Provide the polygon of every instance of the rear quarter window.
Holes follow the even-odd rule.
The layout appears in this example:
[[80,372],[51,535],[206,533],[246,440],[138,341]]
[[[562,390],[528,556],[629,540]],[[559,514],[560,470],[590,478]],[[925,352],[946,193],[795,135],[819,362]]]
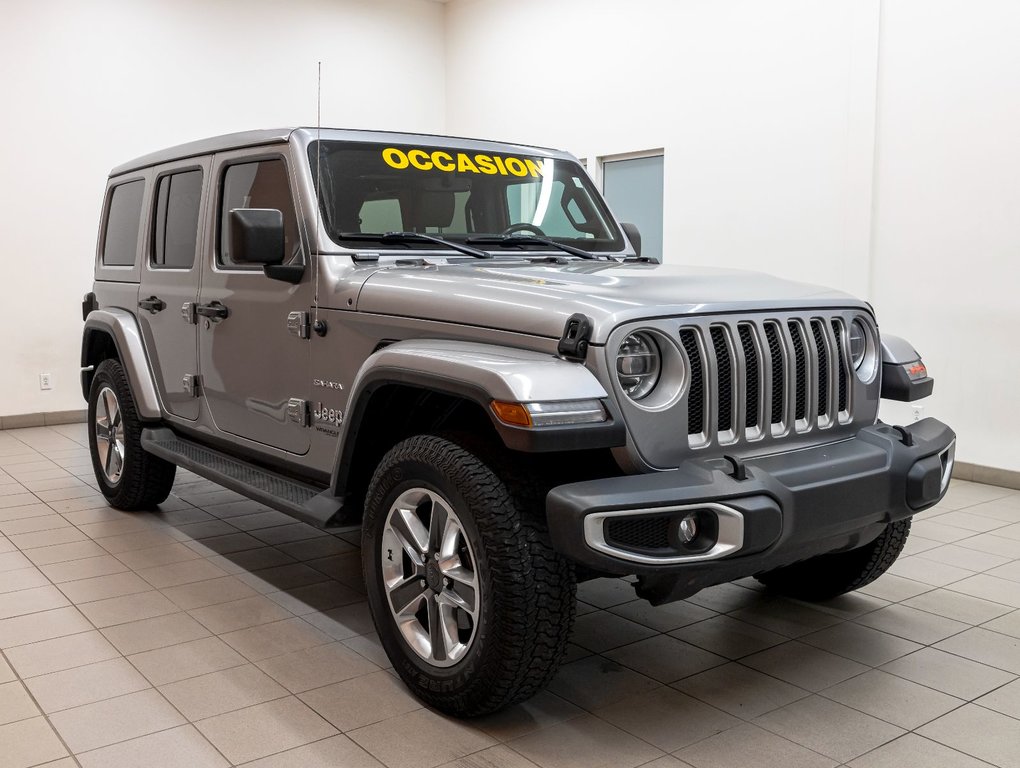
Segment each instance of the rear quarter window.
[[102,263],[106,266],[133,266],[136,260],[144,187],[144,180],[137,180],[115,186],[112,190],[104,224]]

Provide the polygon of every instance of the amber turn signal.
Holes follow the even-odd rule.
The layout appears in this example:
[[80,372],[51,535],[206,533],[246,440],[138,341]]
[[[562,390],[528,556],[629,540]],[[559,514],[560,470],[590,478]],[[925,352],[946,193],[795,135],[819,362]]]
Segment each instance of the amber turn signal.
[[521,403],[504,402],[495,400],[491,403],[491,407],[497,418],[502,422],[509,425],[527,427],[533,426],[531,416],[527,409]]

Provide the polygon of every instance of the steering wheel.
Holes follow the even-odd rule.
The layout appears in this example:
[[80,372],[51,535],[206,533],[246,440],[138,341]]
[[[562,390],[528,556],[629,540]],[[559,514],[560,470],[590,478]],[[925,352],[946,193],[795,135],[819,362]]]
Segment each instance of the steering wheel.
[[528,232],[541,237],[546,237],[546,234],[538,226],[525,222],[521,222],[507,227],[501,234],[506,235],[510,235],[522,232]]

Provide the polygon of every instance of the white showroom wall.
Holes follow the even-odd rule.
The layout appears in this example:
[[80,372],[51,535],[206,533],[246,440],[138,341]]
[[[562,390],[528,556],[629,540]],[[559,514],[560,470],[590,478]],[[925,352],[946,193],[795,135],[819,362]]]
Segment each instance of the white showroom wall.
[[[935,396],[923,402],[925,414],[942,418],[959,432],[958,459],[1020,472],[1020,363],[1013,329],[1020,327],[1020,62],[1020,5],[1002,0],[849,0],[693,1],[641,0],[455,0],[447,5],[447,127],[450,132],[556,145],[589,158],[660,148],[664,149],[664,250],[666,261],[750,268],[841,288],[874,302],[883,331],[907,337],[922,351],[937,382]],[[901,423],[913,417],[910,407],[883,405],[883,418]]]
[[[106,175],[114,165],[165,146],[235,130],[316,123],[316,62],[323,61],[323,124],[435,131],[444,129],[443,5],[423,0],[231,0],[223,3],[198,0],[49,0],[44,3],[4,2],[0,35],[0,165],[0,229],[3,233],[0,324],[0,416],[83,409],[78,373],[81,330],[81,296],[90,289],[96,234]],[[53,390],[40,391],[38,374],[52,373]]]

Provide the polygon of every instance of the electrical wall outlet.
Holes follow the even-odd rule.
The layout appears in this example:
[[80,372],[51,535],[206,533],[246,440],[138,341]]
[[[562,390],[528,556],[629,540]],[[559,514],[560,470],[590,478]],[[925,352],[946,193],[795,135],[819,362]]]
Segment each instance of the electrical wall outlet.
[[41,373],[39,376],[39,384],[41,390],[52,390],[52,378],[51,374],[47,373]]
[[913,421],[915,422],[919,421],[924,418],[924,406],[918,405],[912,406],[912,411]]

